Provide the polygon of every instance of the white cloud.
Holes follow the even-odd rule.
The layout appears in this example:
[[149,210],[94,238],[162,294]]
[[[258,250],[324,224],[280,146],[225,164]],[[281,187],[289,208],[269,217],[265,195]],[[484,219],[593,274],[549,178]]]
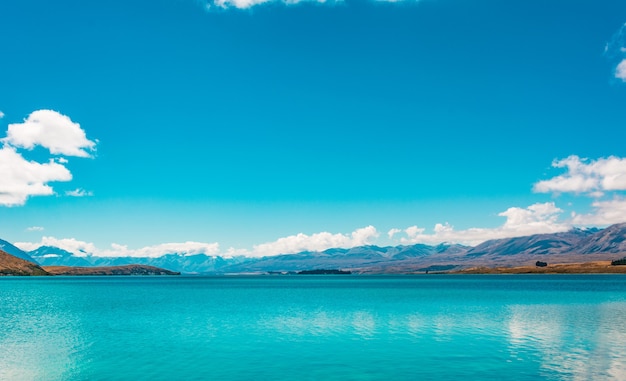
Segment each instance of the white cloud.
[[626,222],[626,198],[617,197],[613,199],[605,201],[596,201],[592,203],[593,211],[588,214],[574,214],[572,217],[572,223],[579,225],[607,225]]
[[1,110],[0,113],[0,119],[2,119],[5,115]]
[[33,226],[29,227],[25,230],[30,232],[37,231],[43,231],[44,229],[43,227],[39,226]]
[[393,228],[389,230],[387,234],[390,240],[391,239],[392,239],[394,235],[395,235],[402,232],[402,230],[397,228]]
[[31,149],[38,145],[46,148],[53,154],[82,157],[90,157],[90,152],[94,150],[96,143],[86,138],[86,134],[79,124],[74,122],[68,117],[52,110],[39,110],[31,113],[23,123],[9,124],[7,136],[3,141],[15,147]]
[[34,250],[41,246],[50,246],[57,247],[72,253],[78,256],[84,256],[91,255],[101,257],[159,257],[168,254],[174,254],[189,255],[200,254],[215,255],[219,253],[219,243],[208,243],[194,242],[190,241],[181,243],[166,243],[135,249],[131,249],[124,245],[113,243],[110,248],[102,250],[98,248],[92,243],[81,241],[71,238],[58,239],[54,237],[48,237],[44,236],[41,241],[36,243],[28,242],[18,242],[14,244],[22,250],[29,251]]
[[526,208],[512,207],[498,215],[507,218],[502,226],[494,228],[471,228],[464,230],[455,230],[452,225],[439,223],[434,226],[433,233],[426,233],[426,229],[413,226],[404,229],[405,237],[400,238],[400,243],[407,244],[423,243],[428,244],[438,244],[443,242],[476,245],[488,240],[494,239],[514,237],[545,233],[552,233],[566,231],[571,228],[571,224],[559,222],[558,218],[562,211],[551,202],[533,204]]
[[[0,180],[0,206],[15,206],[24,205],[28,198],[32,196],[47,196],[56,194],[49,183],[57,181],[68,181],[72,180],[72,175],[65,165],[69,161],[61,156],[50,159],[47,163],[26,160],[17,148],[33,149],[37,144],[47,148],[53,154],[61,154],[73,156],[88,157],[87,151],[92,151],[95,147],[95,143],[86,139],[85,134],[78,124],[71,121],[68,117],[51,110],[39,110],[31,113],[24,123],[16,124],[9,124],[6,138],[0,140]],[[80,189],[66,193],[72,196],[86,196],[92,193]]]
[[309,235],[302,233],[281,238],[275,241],[256,245],[250,255],[255,256],[268,256],[282,254],[290,254],[305,251],[322,251],[331,248],[348,248],[370,244],[372,239],[378,237],[379,233],[377,232],[376,228],[370,225],[356,230],[349,235],[340,233],[334,234],[327,232],[322,232]]
[[85,190],[81,188],[77,188],[77,189],[65,192],[66,195],[72,197],[86,197],[93,196],[93,192],[89,191],[85,191]]
[[615,77],[622,80],[622,81],[626,82],[626,59],[623,59],[617,66],[615,70]]
[[606,158],[600,158],[596,160],[582,159],[577,156],[573,155],[561,160],[555,160],[551,165],[556,168],[566,168],[567,172],[548,180],[540,181],[534,184],[533,191],[540,193],[547,193],[551,192],[560,193],[572,192],[573,193],[583,193],[590,192],[590,195],[598,197],[599,192],[607,191],[626,190],[626,158],[621,158],[613,156]]
[[56,181],[70,181],[72,178],[70,171],[64,166],[52,160],[50,162],[42,164],[37,162],[27,160],[22,156],[12,147],[4,147],[0,149],[0,184],[0,205],[5,206],[14,206],[23,205],[29,196],[35,196],[50,195],[54,194],[53,188],[46,183]]

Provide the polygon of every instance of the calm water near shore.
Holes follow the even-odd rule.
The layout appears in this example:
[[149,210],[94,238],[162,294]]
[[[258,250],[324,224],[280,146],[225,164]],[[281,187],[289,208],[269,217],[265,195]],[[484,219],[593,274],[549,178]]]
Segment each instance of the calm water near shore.
[[323,380],[457,380],[461,378],[487,380],[586,380],[626,380],[626,275],[585,275],[339,276],[169,277],[37,277],[0,279],[0,380],[260,380],[283,379]]

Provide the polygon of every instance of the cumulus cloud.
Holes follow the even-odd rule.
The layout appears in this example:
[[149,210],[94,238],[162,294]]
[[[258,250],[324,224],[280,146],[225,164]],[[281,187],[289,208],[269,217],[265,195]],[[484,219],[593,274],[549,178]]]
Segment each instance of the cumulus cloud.
[[502,217],[506,217],[505,223],[501,226],[494,228],[471,228],[463,230],[457,230],[447,223],[443,224],[439,223],[435,225],[432,233],[427,233],[425,228],[414,226],[408,227],[402,231],[405,236],[400,238],[400,243],[407,244],[423,243],[428,244],[438,244],[443,242],[476,245],[491,239],[495,239],[565,231],[571,229],[571,224],[558,221],[558,217],[563,211],[552,202],[533,204],[526,208],[512,207],[498,214]]
[[12,147],[4,147],[0,149],[0,184],[0,205],[7,206],[16,206],[23,205],[29,196],[41,196],[54,194],[54,189],[47,183],[55,181],[70,181],[72,178],[70,171],[63,165],[51,160],[47,163],[40,163],[33,161],[28,161]]
[[44,229],[43,227],[39,226],[33,226],[29,227],[25,230],[30,232],[37,231],[43,231]]
[[57,247],[72,253],[77,256],[84,256],[91,255],[101,257],[149,257],[154,258],[169,254],[191,255],[200,254],[215,255],[219,253],[219,243],[206,243],[189,241],[180,243],[166,243],[144,247],[137,249],[132,249],[125,245],[113,243],[110,248],[104,249],[99,249],[92,243],[78,240],[74,238],[70,238],[58,239],[54,237],[48,237],[44,236],[40,242],[18,242],[14,244],[22,250],[29,251],[34,250],[41,246],[50,246]]
[[[58,154],[83,157],[89,157],[88,151],[93,151],[95,143],[86,139],[85,133],[77,123],[72,122],[70,118],[55,111],[47,110],[39,110],[30,114],[24,123],[9,124],[6,138],[1,139],[0,154],[0,206],[15,206],[24,205],[28,198],[32,196],[43,196],[55,194],[50,182],[66,182],[72,180],[72,175],[65,165],[69,162],[63,157],[56,157],[51,159],[46,163],[41,163],[25,159],[18,149],[32,149],[37,145],[47,148],[51,154]],[[77,190],[75,196],[86,196],[88,192]]]
[[5,115],[1,110],[0,113],[0,119],[2,119]]
[[86,197],[93,196],[93,192],[89,191],[87,191],[81,188],[77,188],[77,189],[65,192],[66,195],[72,197]]
[[588,193],[593,196],[602,196],[604,191],[626,190],[626,158],[621,158],[613,156],[606,158],[601,158],[596,160],[582,159],[575,155],[573,155],[561,160],[555,160],[552,164],[553,168],[566,168],[566,173],[547,180],[540,181],[533,185],[533,191],[540,193]]
[[334,234],[327,232],[322,232],[309,235],[302,233],[281,238],[275,241],[256,245],[250,255],[255,256],[268,256],[282,254],[290,254],[305,251],[320,251],[335,247],[348,248],[370,244],[373,239],[380,236],[375,227],[370,225],[356,230],[349,235],[340,233]]
[[32,112],[22,123],[9,124],[7,136],[3,141],[15,147],[31,149],[38,145],[47,148],[51,154],[59,154],[69,156],[86,157],[90,157],[90,152],[94,150],[96,143],[86,138],[85,132],[78,123],[73,122],[69,117],[52,110],[40,110]]

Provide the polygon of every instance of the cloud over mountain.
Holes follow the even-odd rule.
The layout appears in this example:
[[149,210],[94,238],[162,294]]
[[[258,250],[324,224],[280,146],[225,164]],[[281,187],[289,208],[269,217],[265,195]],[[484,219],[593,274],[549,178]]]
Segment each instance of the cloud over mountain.
[[488,240],[509,237],[513,237],[544,233],[552,233],[566,231],[571,228],[571,224],[559,222],[558,217],[563,211],[552,202],[540,203],[531,205],[526,208],[512,207],[497,215],[507,218],[502,226],[494,228],[470,228],[456,231],[452,225],[438,223],[434,226],[433,233],[426,233],[426,229],[415,226],[409,227],[403,230],[392,228],[393,236],[402,232],[406,235],[400,238],[401,244],[413,244],[417,243],[436,244],[443,242],[468,244],[475,245]]
[[594,201],[592,204],[593,211],[591,213],[583,214],[575,214],[572,218],[572,223],[579,225],[607,225],[619,223],[626,221],[626,199],[621,197],[617,197],[611,200],[599,201]]
[[309,235],[302,233],[281,238],[276,241],[255,245],[253,250],[250,254],[254,256],[265,256],[306,251],[321,251],[329,248],[338,247],[347,248],[357,246],[366,245],[379,235],[375,227],[371,225],[363,228],[357,229],[349,235],[340,233],[334,234],[327,232],[322,232]]
[[101,257],[147,257],[154,258],[162,256],[166,254],[175,254],[188,255],[201,254],[214,255],[219,253],[219,243],[206,243],[189,241],[178,243],[166,243],[148,246],[137,249],[132,249],[127,246],[114,243],[107,249],[101,249],[92,243],[78,240],[74,238],[66,238],[60,239],[48,236],[43,236],[40,242],[19,242],[14,245],[26,251],[32,251],[42,246],[57,247],[80,257],[91,255]]

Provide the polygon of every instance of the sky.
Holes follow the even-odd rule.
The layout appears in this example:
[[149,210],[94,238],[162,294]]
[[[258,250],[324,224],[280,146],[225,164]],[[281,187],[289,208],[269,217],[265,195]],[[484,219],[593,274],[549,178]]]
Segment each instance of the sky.
[[83,255],[158,256],[169,252],[259,256],[340,247],[448,242],[474,245],[485,240],[626,222],[626,3],[622,0],[591,1],[551,0],[343,0],[228,0],[44,1],[0,1],[0,237],[28,251],[45,243]]

